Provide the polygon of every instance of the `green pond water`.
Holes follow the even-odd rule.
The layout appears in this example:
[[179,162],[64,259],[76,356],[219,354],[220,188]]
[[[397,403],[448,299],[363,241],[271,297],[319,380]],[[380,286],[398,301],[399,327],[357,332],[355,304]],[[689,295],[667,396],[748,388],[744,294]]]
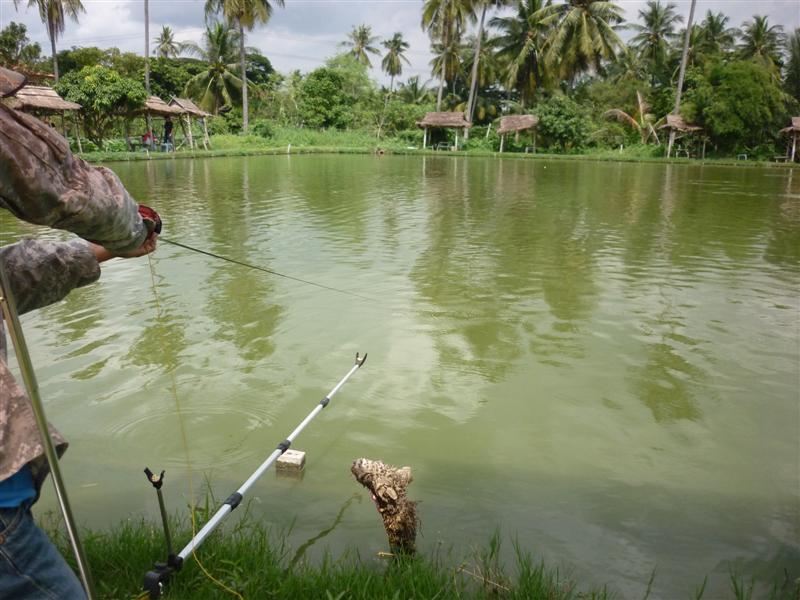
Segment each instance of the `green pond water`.
[[[387,545],[379,518],[366,493],[348,473],[352,460],[364,456],[414,468],[410,497],[420,501],[422,553],[452,549],[456,561],[500,531],[509,560],[513,539],[553,566],[569,569],[583,584],[608,585],[624,598],[642,598],[652,569],[658,570],[650,598],[685,598],[709,576],[706,599],[727,596],[729,569],[769,581],[800,577],[800,173],[789,170],[442,157],[278,156],[112,164],[134,197],[157,207],[166,221],[163,237],[371,298],[363,301],[162,244],[151,260],[162,316],[158,319],[148,259],[108,262],[98,283],[72,293],[66,300],[23,319],[50,418],[73,443],[62,463],[78,520],[102,528],[131,516],[157,517],[156,497],[142,474],[143,466],[166,470],[165,498],[171,511],[184,511],[191,492],[202,496],[207,476],[218,502],[232,493],[350,367],[356,350],[370,359],[294,444],[309,454],[303,480],[266,475],[252,490],[250,514],[289,532],[295,547],[332,525],[339,509],[356,493],[337,527],[310,548],[309,559],[355,546],[367,558]],[[28,233],[55,236],[5,217],[4,242]],[[49,484],[40,506],[56,507]],[[171,393],[171,372],[176,377],[178,404]]]

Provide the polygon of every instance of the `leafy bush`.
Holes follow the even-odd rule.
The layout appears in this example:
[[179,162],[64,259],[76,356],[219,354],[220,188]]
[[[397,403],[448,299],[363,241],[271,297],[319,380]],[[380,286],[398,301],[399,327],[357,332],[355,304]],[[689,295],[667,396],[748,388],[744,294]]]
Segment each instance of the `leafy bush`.
[[228,123],[224,118],[215,117],[207,119],[207,127],[210,135],[226,135],[231,133]]
[[249,133],[262,138],[272,138],[274,134],[274,128],[271,122],[266,119],[255,119],[250,124]]
[[536,111],[539,117],[538,130],[549,145],[559,145],[562,152],[579,148],[584,144],[588,133],[587,118],[579,106],[575,102],[563,95],[556,95],[536,105]]

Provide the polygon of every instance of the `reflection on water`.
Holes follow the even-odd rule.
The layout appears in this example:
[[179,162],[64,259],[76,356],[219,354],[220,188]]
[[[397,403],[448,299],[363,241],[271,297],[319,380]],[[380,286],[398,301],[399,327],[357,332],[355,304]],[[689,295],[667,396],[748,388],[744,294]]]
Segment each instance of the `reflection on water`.
[[[723,593],[731,564],[753,576],[800,575],[798,428],[800,245],[800,179],[790,170],[434,157],[278,156],[164,161],[113,165],[135,196],[160,208],[171,240],[380,300],[360,301],[163,244],[151,260],[162,316],[158,318],[147,261],[111,261],[98,284],[75,292],[64,302],[24,318],[51,418],[74,442],[64,464],[80,518],[110,524],[132,513],[156,515],[139,476],[144,463],[170,469],[169,506],[186,506],[189,473],[208,475],[219,498],[238,486],[334,383],[357,350],[369,352],[370,361],[297,442],[309,457],[302,482],[267,478],[256,487],[252,511],[266,521],[284,525],[296,519],[291,540],[310,560],[321,556],[320,531],[334,552],[352,544],[367,553],[385,544],[371,510],[332,512],[330,500],[354,493],[347,466],[363,454],[414,467],[425,549],[483,543],[497,527],[551,562],[568,565],[589,582],[610,583],[626,597],[642,597],[651,569],[658,568],[653,597],[685,597],[709,575],[709,598]],[[36,230],[12,223],[11,238]]]

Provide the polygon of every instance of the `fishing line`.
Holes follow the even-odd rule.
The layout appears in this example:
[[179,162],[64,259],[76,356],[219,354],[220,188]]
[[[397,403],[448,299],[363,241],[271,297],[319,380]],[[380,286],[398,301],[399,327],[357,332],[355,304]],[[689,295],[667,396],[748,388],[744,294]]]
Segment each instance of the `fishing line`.
[[370,302],[379,303],[378,299],[366,296],[356,293],[307,280],[241,261],[189,246],[185,244],[161,237],[157,240],[179,247],[228,262],[256,270],[327,290],[357,298]]
[[[191,523],[193,538],[197,532],[195,502],[190,451],[177,390],[177,382],[174,369],[168,369],[170,380],[170,390],[176,409],[176,414],[179,426],[181,439],[187,463],[187,473],[189,489]],[[163,314],[159,300],[155,278],[155,269],[151,254],[147,254],[152,288],[159,327],[159,342],[165,358],[167,354],[167,348],[163,338]],[[199,567],[206,577],[216,585],[228,593],[235,596],[240,600],[244,600],[241,594],[213,576],[202,563],[194,550],[192,556]]]

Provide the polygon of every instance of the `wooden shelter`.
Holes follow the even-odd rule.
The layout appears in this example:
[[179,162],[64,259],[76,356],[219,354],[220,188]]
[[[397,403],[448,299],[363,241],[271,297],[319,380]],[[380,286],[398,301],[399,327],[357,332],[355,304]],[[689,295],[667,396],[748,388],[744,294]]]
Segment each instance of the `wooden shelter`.
[[456,129],[455,144],[455,149],[458,150],[458,129],[463,129],[466,136],[466,130],[473,125],[465,119],[463,112],[428,112],[425,117],[416,124],[424,130],[423,143],[423,149],[427,147],[428,135],[428,128],[435,128],[447,129],[451,128]]
[[517,140],[521,131],[533,131],[533,151],[535,154],[536,142],[536,127],[538,126],[539,118],[533,115],[509,115],[501,118],[498,133],[501,137],[500,148],[500,152],[503,152],[505,137],[509,133],[514,133]]
[[186,126],[181,118],[181,126],[188,140],[190,148],[196,147],[192,134],[191,121],[192,117],[196,118],[202,123],[203,129],[203,143],[204,149],[208,149],[210,145],[206,119],[212,115],[198,107],[193,101],[189,99],[173,97],[170,101],[169,105],[181,109],[186,120]]
[[788,135],[791,134],[792,138],[792,146],[790,160],[792,163],[795,161],[798,135],[800,135],[800,117],[792,117],[790,126],[780,130],[779,133]]
[[[701,127],[686,123],[685,121],[680,115],[668,114],[666,117],[666,122],[658,128],[659,130],[675,131],[676,137],[680,137],[702,131]],[[705,154],[705,138],[703,141],[703,157]],[[667,155],[669,158],[669,152],[671,148],[668,146]]]
[[[51,115],[60,114],[64,136],[68,133],[65,120],[65,113],[81,110],[81,105],[64,99],[52,88],[45,86],[26,85],[16,91],[14,95],[5,100],[6,104],[12,108],[24,112]],[[80,152],[82,152],[80,137],[76,123],[76,138]]]
[[12,108],[25,112],[36,112],[54,114],[78,110],[82,107],[79,104],[65,100],[59,96],[55,90],[49,87],[26,85],[17,91],[7,102]]

